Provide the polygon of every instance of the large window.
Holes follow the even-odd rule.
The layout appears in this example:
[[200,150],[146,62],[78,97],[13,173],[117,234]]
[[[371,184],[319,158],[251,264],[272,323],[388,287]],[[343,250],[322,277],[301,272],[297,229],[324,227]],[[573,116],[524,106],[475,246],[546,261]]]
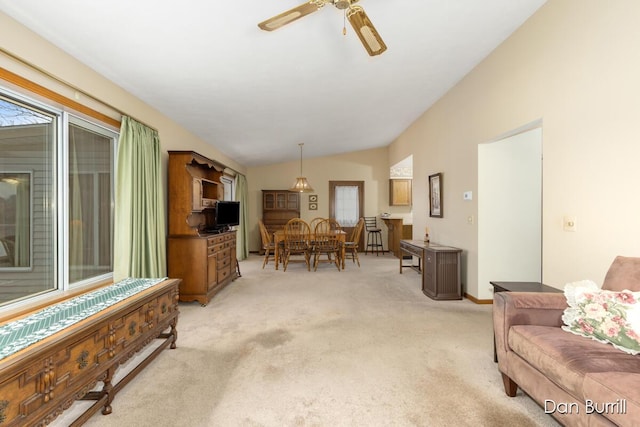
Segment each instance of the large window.
[[114,163],[117,134],[104,128],[48,106],[22,97],[0,88],[0,307],[46,293],[109,277],[112,272],[113,199]]
[[69,280],[71,284],[102,276],[113,272],[112,255],[113,181],[115,136],[98,127],[71,117],[68,129],[68,178],[68,191]]

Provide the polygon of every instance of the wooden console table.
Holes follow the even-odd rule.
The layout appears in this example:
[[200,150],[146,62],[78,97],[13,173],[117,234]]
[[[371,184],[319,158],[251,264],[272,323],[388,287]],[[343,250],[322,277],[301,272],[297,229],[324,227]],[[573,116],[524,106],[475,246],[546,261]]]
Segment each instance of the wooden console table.
[[[440,300],[447,299],[462,299],[462,294],[461,271],[460,261],[462,250],[458,248],[448,246],[444,246],[436,243],[428,243],[418,240],[401,240],[400,245],[402,252],[419,258],[417,270],[422,272],[422,289],[424,294],[433,299]],[[404,266],[402,256],[400,259],[400,274],[405,267],[417,268],[413,264],[408,266]]]
[[[3,343],[0,349],[0,424],[4,426],[47,425],[78,400],[96,401],[70,425],[77,426],[82,424],[101,408],[104,415],[111,414],[113,397],[167,346],[176,348],[178,311],[179,279],[129,279],[116,284],[66,300],[0,326],[0,337]],[[114,376],[119,366],[156,339],[164,340],[126,375],[116,382]],[[151,281],[142,284],[135,281]],[[100,389],[95,387],[102,382]]]
[[[419,273],[422,273],[422,262],[424,258],[424,252],[425,242],[418,240],[400,240],[399,245],[400,249],[399,266],[399,271],[401,275],[403,272],[403,268],[411,268]],[[412,257],[411,265],[405,265],[403,262],[404,255]],[[418,258],[418,265],[413,264],[413,258],[414,256]]]

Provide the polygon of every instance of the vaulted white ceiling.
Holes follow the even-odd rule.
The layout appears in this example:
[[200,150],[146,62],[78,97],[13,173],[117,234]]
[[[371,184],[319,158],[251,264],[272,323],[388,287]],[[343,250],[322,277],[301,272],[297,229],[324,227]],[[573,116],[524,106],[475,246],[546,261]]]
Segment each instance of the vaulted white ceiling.
[[298,159],[300,142],[304,142],[305,158],[386,146],[535,12],[546,0],[359,0],[361,5],[389,48],[382,55],[370,58],[347,21],[347,35],[342,35],[344,13],[330,5],[270,33],[258,29],[257,23],[301,4],[301,0],[246,0],[242,1],[198,0],[122,0],[98,1],[76,0],[0,0],[1,10],[171,118],[242,165],[252,166]]

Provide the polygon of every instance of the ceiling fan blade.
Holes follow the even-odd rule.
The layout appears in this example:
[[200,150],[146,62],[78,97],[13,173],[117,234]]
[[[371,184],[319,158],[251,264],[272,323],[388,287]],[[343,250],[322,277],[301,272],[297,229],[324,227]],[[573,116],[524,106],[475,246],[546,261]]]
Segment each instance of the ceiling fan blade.
[[307,2],[262,22],[258,24],[259,28],[268,31],[272,31],[281,27],[300,18],[315,12],[324,6],[325,4],[324,0],[311,0]]
[[375,28],[367,16],[362,7],[358,6],[351,6],[347,12],[347,17],[348,19],[370,56],[380,55],[382,53],[387,50],[387,47]]

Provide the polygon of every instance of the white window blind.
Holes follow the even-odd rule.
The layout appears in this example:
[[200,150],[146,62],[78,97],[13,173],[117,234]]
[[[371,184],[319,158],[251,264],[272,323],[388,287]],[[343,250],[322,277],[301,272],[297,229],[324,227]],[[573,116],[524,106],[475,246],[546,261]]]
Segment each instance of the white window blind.
[[337,221],[344,227],[352,227],[356,225],[360,216],[359,210],[358,187],[356,186],[335,186],[335,216]]

